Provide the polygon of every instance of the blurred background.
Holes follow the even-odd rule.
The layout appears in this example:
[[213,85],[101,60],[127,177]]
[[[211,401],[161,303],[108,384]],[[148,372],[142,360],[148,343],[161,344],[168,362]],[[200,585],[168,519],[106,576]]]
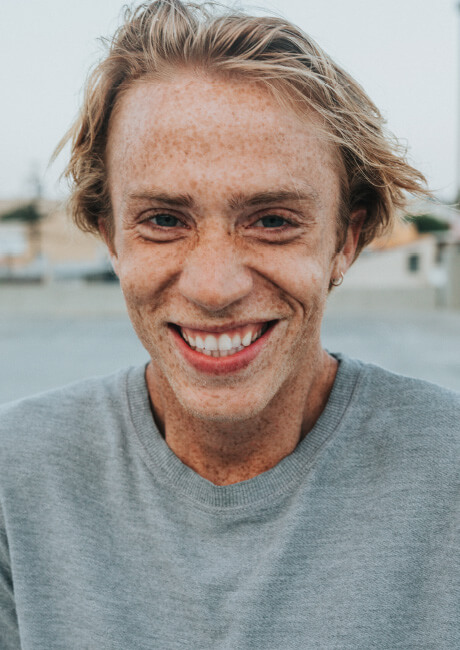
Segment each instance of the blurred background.
[[[65,212],[66,184],[58,181],[69,155],[66,149],[50,167],[50,155],[77,113],[87,72],[103,53],[98,37],[111,35],[121,20],[123,3],[116,0],[67,2],[63,0],[21,0],[0,5],[1,94],[0,117],[0,404],[90,375],[108,373],[124,365],[142,363],[148,358],[131,329],[119,289],[100,241],[75,230]],[[350,270],[343,285],[332,293],[322,333],[325,346],[406,374],[421,377],[460,391],[460,218],[457,210],[460,184],[459,109],[460,8],[454,0],[322,0],[287,0],[242,4],[256,13],[270,12],[288,18],[313,36],[330,55],[359,81],[386,117],[388,126],[407,147],[409,160],[424,173],[437,199],[412,206],[406,225],[398,227],[391,237],[373,244]]]

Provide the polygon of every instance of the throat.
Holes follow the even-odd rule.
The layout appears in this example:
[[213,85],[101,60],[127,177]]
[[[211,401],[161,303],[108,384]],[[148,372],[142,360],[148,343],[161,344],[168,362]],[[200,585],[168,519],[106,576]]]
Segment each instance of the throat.
[[178,399],[171,386],[159,370],[155,370],[153,362],[147,366],[146,379],[154,416],[168,446],[179,459],[199,475],[216,485],[227,485],[250,479],[272,468],[292,452],[312,428],[325,407],[333,385],[338,364],[336,360],[324,353],[320,373],[309,380],[305,377],[298,383],[298,375],[282,388],[262,412],[248,419],[226,421],[202,418],[186,409]]
[[285,445],[283,440],[277,440],[275,444],[268,444],[267,437],[260,432],[252,432],[252,436],[248,439],[246,427],[237,433],[234,429],[224,432],[221,426],[218,430],[194,431],[188,439],[176,435],[176,431],[168,428],[166,435],[166,443],[181,461],[202,477],[216,485],[222,486],[233,484],[251,479],[272,468],[293,451],[297,443]]
[[165,403],[161,415],[161,430],[166,443],[180,461],[202,477],[216,485],[228,485],[251,479],[275,466],[295,449],[300,440],[302,424],[302,408],[300,404],[287,415],[283,409],[271,408],[262,416],[238,422],[204,421],[183,410],[180,404]]

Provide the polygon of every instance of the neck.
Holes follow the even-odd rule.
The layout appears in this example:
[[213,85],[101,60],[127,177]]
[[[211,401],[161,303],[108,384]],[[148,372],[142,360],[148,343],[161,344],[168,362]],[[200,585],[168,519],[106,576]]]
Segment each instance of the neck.
[[250,419],[226,422],[201,419],[187,412],[176,398],[168,383],[157,373],[152,363],[147,368],[146,378],[154,416],[157,424],[168,445],[181,461],[203,477],[217,485],[226,485],[250,479],[270,469],[292,452],[313,426],[324,409],[334,382],[338,362],[322,350],[320,362],[312,372],[305,372],[308,376],[292,378],[291,385],[283,387],[262,413]]

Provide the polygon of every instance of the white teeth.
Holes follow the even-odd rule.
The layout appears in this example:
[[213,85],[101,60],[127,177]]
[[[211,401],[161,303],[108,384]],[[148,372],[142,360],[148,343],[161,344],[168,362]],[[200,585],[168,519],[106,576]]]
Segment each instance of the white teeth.
[[242,345],[246,347],[250,345],[252,341],[252,335],[251,331],[248,331],[244,336],[241,341]]
[[226,333],[219,335],[208,334],[204,335],[193,335],[182,330],[182,336],[191,348],[212,357],[223,357],[230,356],[244,349],[261,336],[269,327],[265,325],[256,330],[248,329],[242,338],[240,333],[236,333],[232,336]]
[[212,335],[207,335],[204,342],[204,348],[207,350],[214,351],[218,350],[218,347],[216,338]]
[[232,346],[233,348],[237,348],[241,346],[241,338],[239,334],[235,334],[232,338]]
[[233,346],[232,343],[232,339],[226,334],[222,334],[218,339],[218,347],[219,351],[226,351],[231,350]]

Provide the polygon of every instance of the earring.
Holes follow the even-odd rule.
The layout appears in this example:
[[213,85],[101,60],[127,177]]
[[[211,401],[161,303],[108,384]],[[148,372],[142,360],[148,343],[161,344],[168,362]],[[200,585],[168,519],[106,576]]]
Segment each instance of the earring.
[[340,271],[340,275],[341,277],[337,279],[331,279],[331,284],[336,287],[340,286],[343,282],[344,278],[344,273]]

